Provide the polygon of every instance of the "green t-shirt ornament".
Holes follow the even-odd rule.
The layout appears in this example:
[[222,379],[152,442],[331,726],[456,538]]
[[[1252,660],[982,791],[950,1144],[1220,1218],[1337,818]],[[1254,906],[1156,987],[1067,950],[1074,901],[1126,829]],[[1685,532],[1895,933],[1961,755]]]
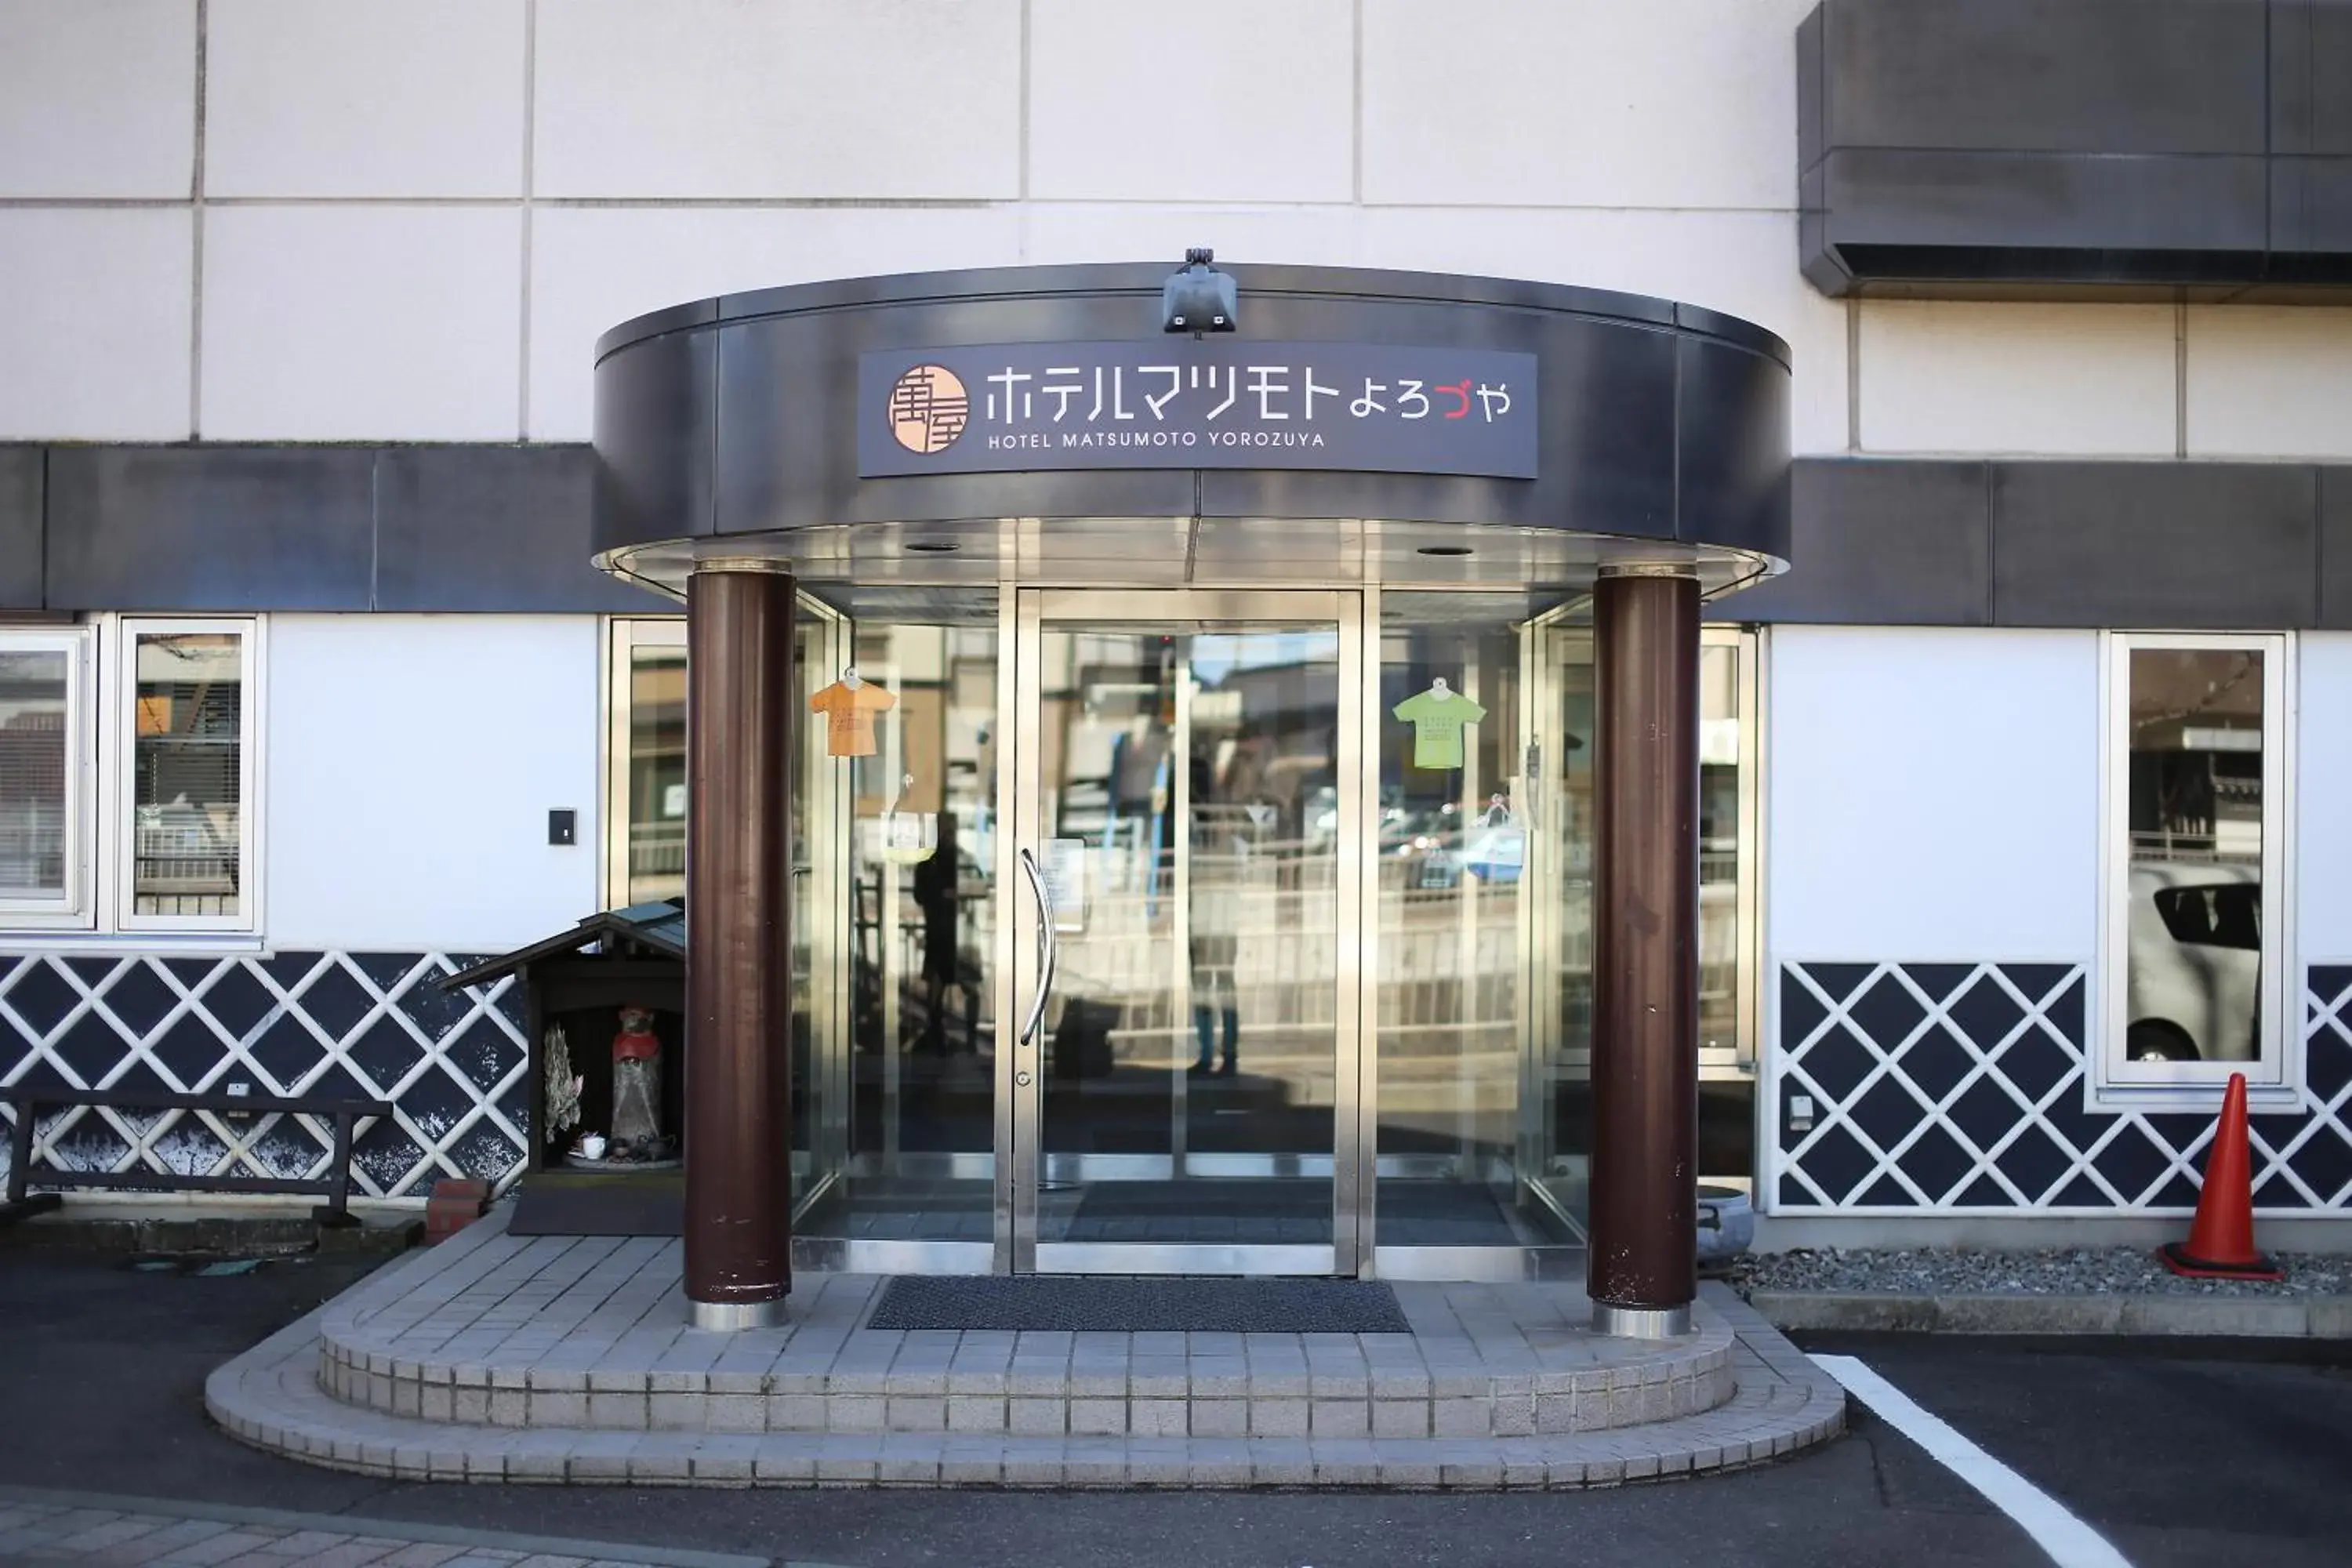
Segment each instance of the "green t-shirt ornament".
[[1434,679],[1430,688],[1405,700],[1392,710],[1393,717],[1414,725],[1413,766],[1420,769],[1455,769],[1464,765],[1463,730],[1485,717],[1484,707],[1452,689],[1444,677]]

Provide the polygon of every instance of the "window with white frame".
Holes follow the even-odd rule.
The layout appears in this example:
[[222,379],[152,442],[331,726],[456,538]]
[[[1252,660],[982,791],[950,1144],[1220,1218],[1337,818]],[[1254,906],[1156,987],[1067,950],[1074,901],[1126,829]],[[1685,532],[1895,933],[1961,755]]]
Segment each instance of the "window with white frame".
[[681,617],[614,619],[607,676],[607,904],[624,906],[677,897],[684,891],[686,845],[686,624]]
[[2293,1027],[2284,998],[2290,892],[2286,885],[2292,641],[2284,636],[2113,634],[2106,646],[2103,1079],[2110,1098],[2207,1091],[2241,1071],[2254,1087],[2290,1088]]
[[74,626],[0,626],[0,929],[33,933],[250,932],[259,921],[256,825],[258,622],[248,620],[110,617]]

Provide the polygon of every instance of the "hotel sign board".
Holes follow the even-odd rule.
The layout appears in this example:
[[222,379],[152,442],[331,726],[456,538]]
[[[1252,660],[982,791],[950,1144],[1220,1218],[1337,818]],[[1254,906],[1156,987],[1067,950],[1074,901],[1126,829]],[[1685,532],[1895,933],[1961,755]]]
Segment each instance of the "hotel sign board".
[[1007,344],[882,351],[860,356],[857,447],[860,477],[1059,469],[1155,468],[1310,469],[1528,479],[1538,476],[1538,360],[1533,354],[1484,350],[1171,337],[1157,341]]

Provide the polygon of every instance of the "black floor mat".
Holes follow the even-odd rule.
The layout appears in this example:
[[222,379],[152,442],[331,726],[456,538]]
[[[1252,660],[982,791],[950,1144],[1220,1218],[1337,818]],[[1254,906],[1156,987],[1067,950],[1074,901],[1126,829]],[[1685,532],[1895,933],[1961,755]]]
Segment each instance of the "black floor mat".
[[673,1173],[667,1177],[618,1174],[570,1179],[562,1174],[528,1176],[518,1189],[507,1233],[518,1237],[677,1237],[683,1234],[684,1183]]
[[1402,1333],[1411,1331],[1389,1285],[1381,1282],[1307,1279],[1236,1279],[1023,1276],[1019,1277],[899,1277],[888,1281],[866,1326],[877,1330],[947,1330],[1141,1332]]

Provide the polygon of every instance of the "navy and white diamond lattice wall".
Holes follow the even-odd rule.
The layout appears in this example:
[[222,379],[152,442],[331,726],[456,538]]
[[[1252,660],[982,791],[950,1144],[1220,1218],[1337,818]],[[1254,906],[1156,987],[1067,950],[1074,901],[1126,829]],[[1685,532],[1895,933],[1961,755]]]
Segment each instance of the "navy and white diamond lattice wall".
[[[520,994],[510,979],[452,994],[437,984],[467,960],[433,953],[285,952],[268,958],[0,956],[0,1086],[37,1075],[82,1088],[198,1092],[247,1081],[255,1094],[338,1094],[394,1101],[395,1116],[372,1124],[354,1141],[353,1194],[423,1201],[436,1179],[465,1176],[507,1184],[523,1164],[530,1101]],[[331,1127],[308,1117],[233,1117],[175,1111],[149,1115],[92,1110],[43,1113],[37,1131],[37,1165],[289,1178],[320,1173],[330,1155]]]
[[[1785,963],[1779,972],[1778,1058],[1769,1163],[1777,1212],[1994,1211],[2185,1212],[2193,1209],[2213,1118],[2209,1114],[2086,1110],[2087,973],[2081,964]],[[2305,1081],[2301,1109],[2251,1118],[2256,1206],[2283,1213],[2352,1209],[2352,964],[2310,967],[2305,1001]],[[1810,1116],[1796,1115],[1798,1099],[1810,1100]]]

